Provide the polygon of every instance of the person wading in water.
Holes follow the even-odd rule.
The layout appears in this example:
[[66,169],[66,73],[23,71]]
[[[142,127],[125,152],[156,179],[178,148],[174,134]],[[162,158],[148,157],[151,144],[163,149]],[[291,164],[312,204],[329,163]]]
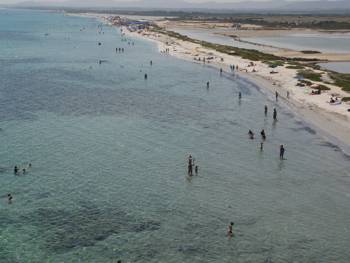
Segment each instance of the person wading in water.
[[277,118],[277,111],[274,107],[273,116],[273,118],[276,122]]
[[190,155],[188,159],[188,175],[191,176],[193,175],[193,159],[191,155]]
[[283,145],[280,145],[280,159],[283,160],[284,160],[284,157],[285,149]]

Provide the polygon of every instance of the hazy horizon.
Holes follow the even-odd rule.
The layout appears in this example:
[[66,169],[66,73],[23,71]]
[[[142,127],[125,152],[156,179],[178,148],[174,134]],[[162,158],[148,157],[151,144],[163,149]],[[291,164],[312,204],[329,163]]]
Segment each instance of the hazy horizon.
[[[281,2],[285,3],[306,2],[333,2],[331,3],[340,2],[347,2],[342,0],[278,0],[280,1],[274,0],[175,0],[174,2],[182,3],[197,4],[213,3],[226,4],[243,3],[256,2],[267,3],[274,2],[276,3]],[[15,4],[27,2],[38,3],[46,3],[55,4],[64,3],[66,4],[78,2],[85,3],[88,5],[92,3],[97,5],[100,3],[104,3],[108,2],[117,4],[120,3],[128,3],[132,4],[134,3],[141,2],[140,0],[86,0],[82,1],[72,0],[0,0],[0,4]],[[143,0],[142,2],[148,2],[152,3],[157,2],[170,3],[166,0]]]
[[10,5],[22,7],[56,7],[79,8],[130,8],[153,9],[160,9],[164,10],[169,9],[188,9],[192,10],[201,9],[215,10],[258,11],[268,11],[299,12],[319,12],[326,13],[331,12],[340,13],[347,13],[350,9],[350,1],[346,0],[174,0],[170,2],[165,0],[0,0],[0,5]]

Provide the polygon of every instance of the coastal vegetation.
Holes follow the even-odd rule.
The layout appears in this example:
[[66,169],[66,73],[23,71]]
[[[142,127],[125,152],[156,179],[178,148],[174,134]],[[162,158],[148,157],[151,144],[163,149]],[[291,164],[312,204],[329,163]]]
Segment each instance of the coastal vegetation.
[[318,73],[311,70],[299,70],[298,72],[298,76],[303,78],[306,79],[314,81],[321,82],[322,80],[322,73]]
[[301,70],[305,68],[303,65],[300,65],[296,64],[294,65],[287,65],[286,68],[288,69],[292,69]]
[[300,51],[301,53],[306,54],[320,54],[321,52],[320,51],[308,50],[304,50]]
[[333,80],[335,85],[340,87],[345,91],[350,92],[350,74],[339,73],[335,72],[330,72],[329,74],[331,79]]

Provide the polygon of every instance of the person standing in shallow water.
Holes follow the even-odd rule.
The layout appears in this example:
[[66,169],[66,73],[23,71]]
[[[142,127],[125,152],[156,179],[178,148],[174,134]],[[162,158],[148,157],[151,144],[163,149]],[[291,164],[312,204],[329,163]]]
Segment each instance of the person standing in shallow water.
[[250,139],[253,140],[254,138],[254,133],[250,130],[249,129],[248,134]]
[[268,110],[267,104],[266,106],[265,104],[264,111],[265,116],[267,116]]
[[242,97],[242,93],[240,92],[239,92],[239,99],[240,101]]
[[264,128],[261,132],[262,139],[265,141],[266,139],[266,135],[264,130]]
[[227,236],[228,235],[230,237],[234,236],[233,235],[233,228],[234,222],[231,222],[228,228]]
[[279,95],[277,91],[275,93],[276,101],[278,101],[278,99]]
[[193,175],[193,159],[191,155],[189,155],[188,162],[188,175],[191,176]]
[[276,122],[277,118],[277,112],[276,108],[274,108],[273,114],[273,118]]
[[210,86],[210,82],[208,80],[207,84],[207,88],[208,90]]
[[280,145],[280,159],[283,160],[284,160],[285,149],[283,145]]

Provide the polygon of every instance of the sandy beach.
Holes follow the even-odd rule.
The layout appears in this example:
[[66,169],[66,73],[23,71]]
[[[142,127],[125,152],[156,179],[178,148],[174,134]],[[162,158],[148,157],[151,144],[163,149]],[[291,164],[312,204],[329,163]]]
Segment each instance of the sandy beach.
[[[146,30],[131,32],[124,26],[123,31],[127,36],[134,37],[139,37],[156,43],[160,52],[165,55],[169,55],[196,63],[203,64],[203,58],[206,58],[206,65],[221,69],[228,74],[232,74],[230,69],[230,65],[238,66],[239,70],[234,72],[254,83],[267,92],[269,97],[274,99],[275,92],[279,93],[280,102],[281,101],[293,109],[306,122],[313,127],[318,129],[319,133],[341,146],[344,151],[350,153],[350,112],[347,111],[350,107],[349,103],[343,103],[340,105],[331,105],[329,102],[331,97],[335,96],[340,98],[349,96],[349,94],[338,87],[330,84],[326,85],[331,89],[324,92],[320,95],[310,95],[312,89],[309,87],[301,87],[297,86],[298,80],[296,77],[298,71],[281,66],[275,69],[271,69],[267,64],[260,62],[252,61],[239,57],[218,52],[204,47],[198,44],[180,40],[166,35]],[[109,24],[106,16],[99,14],[86,14],[86,16],[95,17]],[[324,84],[313,81],[313,85]],[[287,91],[290,95],[287,99]],[[201,61],[197,60],[201,57]],[[275,73],[271,74],[272,70]]]

